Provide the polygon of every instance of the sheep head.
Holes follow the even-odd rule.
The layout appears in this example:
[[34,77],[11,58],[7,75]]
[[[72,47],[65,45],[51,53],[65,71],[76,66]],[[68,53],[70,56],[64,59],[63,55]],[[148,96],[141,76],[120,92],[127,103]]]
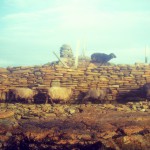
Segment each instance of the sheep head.
[[109,55],[111,59],[114,58],[116,58],[116,55],[114,53],[110,53]]

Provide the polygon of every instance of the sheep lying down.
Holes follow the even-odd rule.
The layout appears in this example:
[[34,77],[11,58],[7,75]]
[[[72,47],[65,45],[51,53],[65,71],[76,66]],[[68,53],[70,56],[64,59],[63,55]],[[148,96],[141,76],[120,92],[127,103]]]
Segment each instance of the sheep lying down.
[[72,96],[73,93],[71,88],[59,87],[51,87],[47,89],[47,97],[48,95],[47,99],[47,103],[49,98],[52,104],[55,102],[59,102],[57,101],[65,103],[69,101]]
[[28,103],[33,102],[34,98],[34,97],[37,93],[38,92],[29,88],[13,88],[15,89],[10,89],[11,97],[12,99],[12,96],[15,100],[19,101],[17,100],[25,100],[25,102],[30,102]]
[[107,95],[107,94],[109,90],[107,89],[93,88],[92,89],[88,89],[90,90],[85,94],[87,95],[83,98],[83,102],[84,102],[90,99],[92,101],[96,100],[98,103],[98,101],[101,102],[104,100]]

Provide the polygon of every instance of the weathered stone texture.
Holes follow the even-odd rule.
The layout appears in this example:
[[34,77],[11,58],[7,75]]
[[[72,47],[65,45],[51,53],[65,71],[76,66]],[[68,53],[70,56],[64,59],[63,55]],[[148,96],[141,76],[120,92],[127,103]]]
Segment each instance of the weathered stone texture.
[[[25,67],[16,67],[4,69],[5,68],[0,68],[0,91],[1,93],[5,93],[9,88],[20,87],[37,87],[48,86],[46,87],[52,86],[73,87],[73,90],[77,92],[78,93],[82,92],[86,92],[89,88],[99,87],[100,88],[110,88],[112,92],[110,96],[109,94],[109,99],[113,100],[117,98],[117,96],[125,95],[125,94],[130,92],[130,91],[139,89],[140,88],[146,83],[150,82],[150,65],[125,65],[103,66],[98,66],[98,67],[91,63],[86,67],[80,67],[80,65],[77,69],[71,68],[65,68],[59,65],[47,66]],[[75,96],[77,96],[78,95],[74,92]]]
[[[150,145],[149,140],[150,142],[150,103],[146,101],[136,103],[130,102],[125,105],[123,104],[119,104],[115,105],[111,104],[100,104],[62,105],[58,104],[54,105],[46,104],[27,104],[29,105],[19,103],[13,104],[1,103],[0,106],[0,149],[46,149],[86,149],[102,149],[102,145],[106,149],[114,149],[118,150],[123,149],[149,149]],[[94,144],[100,142],[98,147]],[[146,111],[141,111],[144,107]]]

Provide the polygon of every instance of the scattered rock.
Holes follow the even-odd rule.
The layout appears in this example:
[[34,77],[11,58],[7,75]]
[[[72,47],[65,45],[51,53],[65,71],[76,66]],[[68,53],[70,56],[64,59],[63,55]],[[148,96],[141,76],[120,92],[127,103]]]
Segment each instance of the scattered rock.
[[[89,145],[93,145],[98,141],[102,143],[107,147],[112,148],[123,148],[124,144],[129,145],[134,143],[138,148],[139,145],[141,149],[146,148],[149,146],[148,140],[150,139],[150,130],[149,103],[147,102],[132,102],[125,104],[97,104],[63,105],[57,104],[53,106],[49,104],[39,104],[41,105],[25,104],[0,104],[1,113],[0,114],[4,117],[0,119],[0,137],[1,149],[6,149],[3,147],[8,147],[8,145],[13,145],[13,139],[16,142],[21,142],[25,145],[29,145],[33,148],[38,147],[41,149],[47,148],[48,149],[52,149],[52,145],[49,143],[53,143],[54,148],[59,150],[62,145],[66,149],[67,149],[66,145],[71,146],[78,144],[83,147]],[[135,107],[135,110],[132,109]]]
[[77,111],[73,108],[67,108],[66,110],[69,114],[73,114]]
[[5,119],[6,118],[13,117],[14,116],[14,112],[12,111],[4,111],[6,112],[2,111],[4,112],[0,112],[0,119]]

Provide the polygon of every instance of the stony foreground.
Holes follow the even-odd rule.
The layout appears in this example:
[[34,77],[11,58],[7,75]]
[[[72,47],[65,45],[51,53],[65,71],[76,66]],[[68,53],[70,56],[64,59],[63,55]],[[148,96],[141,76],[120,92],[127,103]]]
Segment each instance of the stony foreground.
[[150,149],[150,102],[142,101],[144,102],[135,102],[137,103],[130,102],[125,105],[121,104],[96,104],[64,105],[60,105],[58,104],[53,106],[49,104],[44,105],[44,104],[20,104],[18,103],[14,104],[0,103],[0,149],[13,150],[25,150],[60,149],[64,150],[71,149],[78,150],[82,149],[87,150],[87,149],[94,150],[103,149],[130,150],[146,150]]

